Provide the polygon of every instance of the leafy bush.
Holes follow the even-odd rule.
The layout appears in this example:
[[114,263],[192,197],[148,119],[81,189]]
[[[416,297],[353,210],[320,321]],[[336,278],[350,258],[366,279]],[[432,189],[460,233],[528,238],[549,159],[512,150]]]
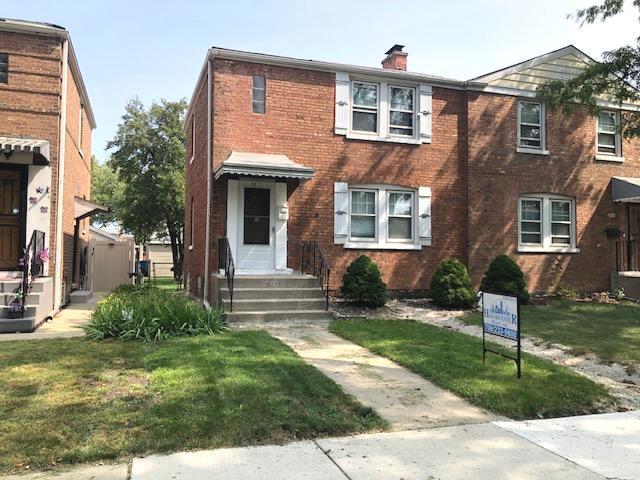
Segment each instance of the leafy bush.
[[506,255],[500,255],[492,261],[481,282],[481,290],[484,291],[517,296],[522,304],[526,304],[529,300],[530,295],[527,289],[523,273],[519,266],[511,258]]
[[197,303],[189,299],[186,295],[148,287],[134,287],[126,286],[117,288],[98,303],[89,324],[83,327],[88,337],[94,339],[116,338],[122,340],[141,340],[147,342],[162,340],[173,337],[203,334],[211,335],[220,332],[223,328],[221,320],[222,309],[204,309]]
[[555,296],[562,300],[571,301],[576,301],[579,297],[579,293],[574,289],[570,287],[560,284],[555,291]]
[[386,300],[385,294],[386,290],[386,286],[382,279],[377,265],[366,256],[362,255],[351,263],[344,274],[341,292],[344,298],[365,306],[374,307],[380,307],[384,305]]
[[476,303],[476,296],[471,279],[465,265],[457,259],[449,258],[442,261],[433,275],[430,288],[430,295],[434,303],[441,307],[451,309],[465,309],[470,308]]

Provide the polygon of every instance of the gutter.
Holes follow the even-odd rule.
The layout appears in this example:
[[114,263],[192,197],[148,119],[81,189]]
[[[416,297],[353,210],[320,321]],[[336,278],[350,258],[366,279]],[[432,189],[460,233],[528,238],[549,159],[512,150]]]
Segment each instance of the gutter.
[[56,260],[54,276],[54,310],[58,310],[62,302],[61,294],[62,290],[63,254],[63,218],[64,196],[64,173],[66,150],[66,128],[67,94],[68,68],[69,40],[64,39],[63,44],[62,67],[62,90],[60,112],[59,145],[57,170],[58,180],[56,195],[56,235],[55,256]]
[[212,166],[212,102],[212,63],[210,59],[207,59],[207,189],[205,241],[206,246],[205,251],[204,286],[203,301],[206,306],[210,306],[208,300],[210,260],[210,226],[211,216]]

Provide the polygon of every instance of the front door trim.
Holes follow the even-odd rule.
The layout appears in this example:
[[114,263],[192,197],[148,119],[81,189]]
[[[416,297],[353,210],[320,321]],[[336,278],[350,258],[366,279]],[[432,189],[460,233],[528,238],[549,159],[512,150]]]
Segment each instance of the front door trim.
[[16,262],[14,267],[2,267],[1,270],[6,271],[16,271],[20,270],[18,263],[22,253],[22,249],[26,247],[26,230],[27,220],[26,216],[27,210],[27,196],[28,166],[26,165],[14,164],[0,164],[0,170],[5,171],[15,171],[19,173],[20,183],[20,208],[18,231],[18,241],[17,248],[15,253],[16,257]]

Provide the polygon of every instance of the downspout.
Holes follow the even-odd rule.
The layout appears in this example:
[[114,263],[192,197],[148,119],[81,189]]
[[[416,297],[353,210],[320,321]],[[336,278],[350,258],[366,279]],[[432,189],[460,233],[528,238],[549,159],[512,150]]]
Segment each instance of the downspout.
[[66,151],[66,129],[67,95],[68,59],[68,39],[63,39],[62,62],[61,107],[60,117],[59,140],[58,163],[57,173],[58,175],[58,182],[56,194],[56,237],[55,256],[56,262],[54,276],[54,311],[59,311],[61,304],[63,262],[63,218],[64,196],[64,170]]
[[205,265],[203,301],[206,306],[209,306],[209,281],[210,241],[211,199],[211,193],[212,187],[211,183],[212,141],[212,117],[211,112],[212,108],[211,104],[212,98],[212,85],[211,78],[212,70],[210,57],[207,60],[207,190],[206,213],[205,244]]

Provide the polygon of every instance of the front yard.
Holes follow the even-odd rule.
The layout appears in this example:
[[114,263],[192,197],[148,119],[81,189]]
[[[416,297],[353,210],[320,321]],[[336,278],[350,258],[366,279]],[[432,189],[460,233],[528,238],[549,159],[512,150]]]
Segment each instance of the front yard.
[[0,472],[49,467],[59,463],[71,463],[123,458],[147,453],[283,442],[296,439],[348,434],[382,429],[387,426],[373,411],[360,405],[314,368],[306,364],[287,347],[264,332],[227,332],[216,335],[174,339],[159,343],[151,343],[73,339],[20,342],[3,342],[0,353]]
[[[571,348],[576,354],[593,353],[606,362],[618,362],[624,364],[640,364],[640,306],[632,303],[606,304],[560,301],[555,301],[548,305],[529,305],[522,307],[522,327],[524,335],[532,335],[548,342],[561,344]],[[477,312],[461,318],[464,322],[481,325],[481,314]]]
[[565,416],[596,412],[614,402],[605,388],[563,367],[527,354],[523,354],[523,376],[520,380],[516,379],[514,362],[488,353],[486,365],[482,363],[482,339],[414,321],[392,320],[347,319],[335,321],[330,328],[333,332],[397,363],[402,365],[475,404],[493,412],[515,419]]

